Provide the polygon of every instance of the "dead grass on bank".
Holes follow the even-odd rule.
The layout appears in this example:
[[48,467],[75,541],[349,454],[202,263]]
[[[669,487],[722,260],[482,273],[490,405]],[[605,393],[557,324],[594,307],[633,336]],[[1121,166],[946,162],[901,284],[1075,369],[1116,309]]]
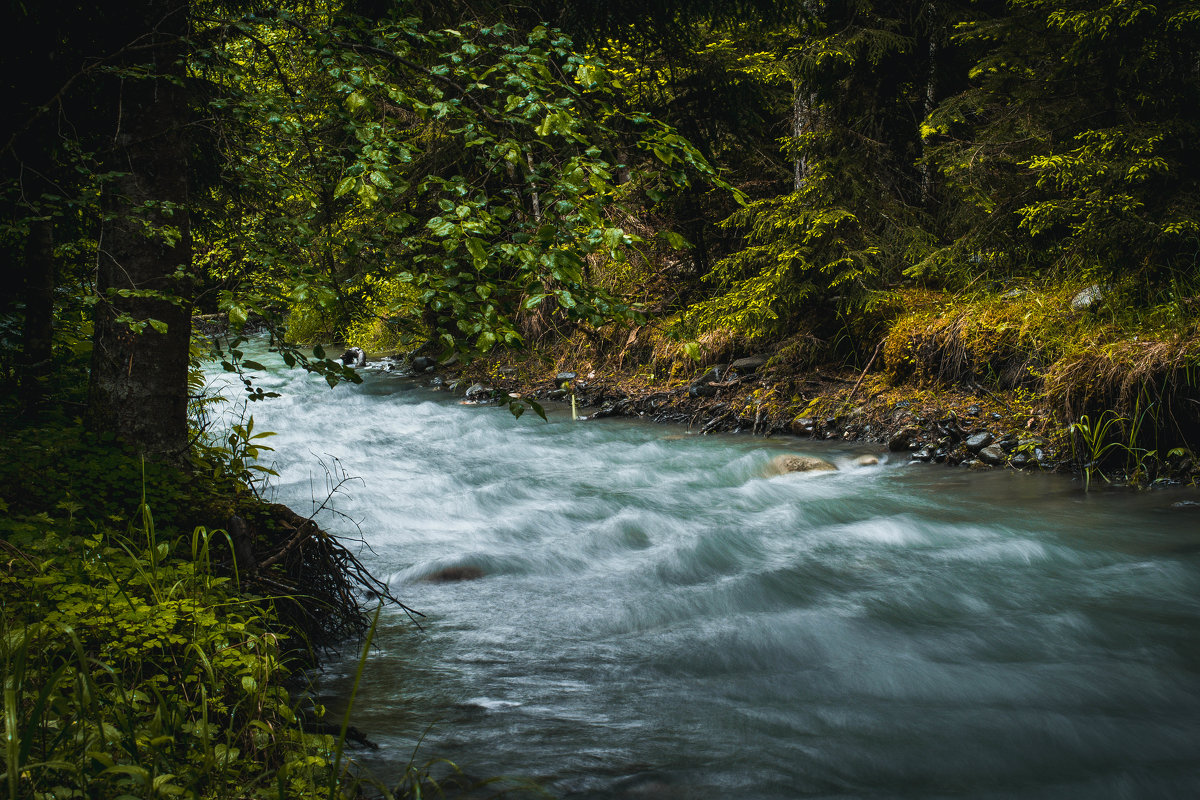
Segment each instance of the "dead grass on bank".
[[1117,423],[1111,432],[1129,446],[1153,447],[1161,452],[1177,446],[1196,450],[1200,437],[1200,321],[1193,312],[1180,317],[1177,310],[1154,309],[1138,314],[1072,310],[1070,302],[1080,287],[1061,287],[1045,290],[1028,290],[1016,297],[945,298],[935,307],[903,314],[892,326],[883,345],[886,370],[892,383],[914,382],[920,385],[982,387],[986,389],[1027,392],[1038,398],[1063,428],[1082,419],[1110,415]]

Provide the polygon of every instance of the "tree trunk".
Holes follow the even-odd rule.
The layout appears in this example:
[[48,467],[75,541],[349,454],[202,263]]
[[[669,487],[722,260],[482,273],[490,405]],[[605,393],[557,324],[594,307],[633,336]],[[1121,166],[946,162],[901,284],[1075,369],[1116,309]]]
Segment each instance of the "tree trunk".
[[798,192],[803,188],[808,172],[808,165],[799,147],[799,141],[804,132],[811,127],[811,117],[812,98],[809,92],[805,89],[801,80],[797,77],[793,79],[792,137],[793,155],[793,191]]
[[55,274],[53,258],[53,224],[48,218],[31,222],[24,258],[24,287],[25,313],[22,348],[22,363],[19,377],[21,406],[23,414],[36,414],[46,394],[46,382],[52,355],[53,317],[53,295],[55,283]]
[[[926,80],[924,114],[927,120],[937,106],[937,68],[939,28],[936,3],[930,2],[928,6],[929,23],[928,46],[928,67]],[[933,189],[933,172],[928,159],[922,161],[920,169],[922,202],[927,205],[931,202]],[[922,140],[922,150],[928,150],[928,144]]]
[[187,373],[189,364],[191,243],[188,210],[188,103],[184,87],[188,0],[144,0],[122,10],[130,25],[130,38],[140,35],[138,58],[121,62],[128,69],[114,88],[121,112],[107,166],[119,175],[106,186],[97,280],[100,299],[96,309],[88,420],[93,429],[113,432],[151,458],[179,461],[187,449]]

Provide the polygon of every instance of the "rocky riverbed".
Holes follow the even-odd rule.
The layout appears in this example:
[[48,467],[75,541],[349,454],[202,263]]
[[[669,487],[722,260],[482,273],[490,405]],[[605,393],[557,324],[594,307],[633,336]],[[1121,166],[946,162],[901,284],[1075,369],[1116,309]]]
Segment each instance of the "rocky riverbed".
[[[477,363],[465,368],[418,355],[414,358],[394,357],[375,362],[374,367],[411,372],[435,388],[463,395],[463,402],[477,404],[573,402],[582,420],[621,416],[685,425],[696,434],[724,432],[862,442],[919,461],[960,465],[975,469],[1006,467],[1029,470],[1068,471],[1075,468],[1063,428],[1055,425],[1048,411],[1020,396],[1004,397],[986,390],[940,387],[888,386],[877,377],[816,371],[800,377],[765,371],[766,358],[751,356],[700,370],[691,379],[645,380],[629,374],[590,369],[587,363],[577,369],[535,362]],[[1181,464],[1185,474],[1193,465]]]

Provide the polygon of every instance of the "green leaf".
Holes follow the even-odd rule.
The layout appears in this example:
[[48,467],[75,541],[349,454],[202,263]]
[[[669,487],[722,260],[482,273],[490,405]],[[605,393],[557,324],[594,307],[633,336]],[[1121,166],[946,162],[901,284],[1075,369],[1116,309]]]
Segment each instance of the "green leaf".
[[477,266],[482,266],[486,264],[488,259],[485,243],[481,239],[474,237],[467,238],[467,247],[473,258]]
[[357,178],[353,177],[345,177],[340,181],[335,190],[334,195],[334,199],[339,198],[354,189],[357,184]]

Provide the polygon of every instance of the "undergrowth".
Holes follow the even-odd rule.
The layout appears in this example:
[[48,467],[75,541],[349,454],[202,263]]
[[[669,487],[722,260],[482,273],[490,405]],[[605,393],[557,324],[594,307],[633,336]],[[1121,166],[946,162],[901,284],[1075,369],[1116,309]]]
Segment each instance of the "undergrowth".
[[0,572],[0,603],[4,611],[0,642],[4,687],[5,789],[12,798],[313,797],[329,772],[333,738],[306,734],[300,722],[299,702],[283,687],[288,674],[282,640],[263,605],[238,596],[236,578],[218,575],[210,559],[214,538],[225,535],[197,527],[189,536],[159,537],[149,506],[140,505],[137,524],[123,530],[82,520],[78,503],[60,502],[55,514],[7,515],[0,525],[0,544],[7,558]]
[[1095,477],[1133,485],[1146,485],[1181,466],[1189,470],[1200,435],[1200,319],[1195,298],[1168,298],[1157,305],[1136,306],[1123,302],[1114,289],[1088,289],[1105,297],[1085,309],[1071,304],[1084,287],[1059,285],[973,295],[944,295],[931,303],[928,295],[894,322],[883,344],[886,374],[893,383],[908,381],[930,385],[950,385],[1033,392],[1055,415],[1062,432],[1072,443],[1076,463],[1089,487]]

